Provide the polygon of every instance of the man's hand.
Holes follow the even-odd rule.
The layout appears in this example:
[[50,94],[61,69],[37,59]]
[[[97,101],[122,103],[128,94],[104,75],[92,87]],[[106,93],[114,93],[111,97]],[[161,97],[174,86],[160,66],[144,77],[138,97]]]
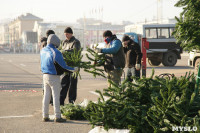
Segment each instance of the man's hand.
[[79,71],[79,67],[74,67],[74,71],[72,72],[78,72]]
[[97,61],[95,61],[94,60],[93,65],[96,65],[97,63]]
[[135,66],[136,70],[140,70],[140,64],[136,64]]
[[94,49],[96,53],[101,53],[101,50],[103,49],[97,48]]
[[60,51],[63,55],[65,52],[65,50],[60,50]]

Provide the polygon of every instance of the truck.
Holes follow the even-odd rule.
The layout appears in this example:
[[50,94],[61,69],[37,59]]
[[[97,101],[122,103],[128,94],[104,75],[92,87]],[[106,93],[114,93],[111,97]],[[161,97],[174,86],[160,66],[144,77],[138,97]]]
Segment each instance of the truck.
[[[138,40],[137,38],[139,45],[141,42],[141,38],[147,38],[147,40],[149,43],[149,48],[147,51],[147,56],[149,64],[153,66],[158,66],[162,63],[165,66],[175,66],[177,62],[178,59],[181,59],[182,47],[181,49],[180,44],[178,44],[177,45],[176,40],[172,34],[175,29],[175,24],[141,24],[139,25],[133,25],[126,27],[125,28],[125,33],[123,34],[126,34],[133,37],[133,38],[138,37]],[[135,35],[136,33],[137,35],[137,36]]]

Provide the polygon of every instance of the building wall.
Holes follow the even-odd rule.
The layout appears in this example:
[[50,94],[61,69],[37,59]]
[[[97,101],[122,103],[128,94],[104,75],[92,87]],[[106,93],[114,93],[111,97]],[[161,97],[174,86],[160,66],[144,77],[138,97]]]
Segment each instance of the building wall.
[[7,24],[5,25],[4,26],[4,33],[3,36],[4,34],[4,39],[3,44],[9,44],[9,28]]
[[0,27],[0,45],[2,45],[4,41],[4,34],[3,36],[4,32],[4,26],[2,24]]
[[[86,30],[85,35],[84,39],[85,37],[85,45],[89,47],[91,44],[96,44],[102,42],[104,42],[103,34],[105,30],[106,32],[106,29],[97,30],[93,29],[95,30],[90,29],[92,30]],[[125,32],[124,31],[123,27],[122,29],[113,29],[111,30],[113,34],[121,33]]]
[[36,20],[22,20],[18,19],[14,21],[9,24],[9,41],[11,46],[9,47],[12,47],[18,44],[18,45],[22,45],[22,33],[28,31],[33,31],[34,25]]
[[33,31],[34,26],[35,22],[36,21],[31,20],[27,20],[25,21],[21,21],[21,25],[19,26],[21,26],[20,30],[20,34],[22,34],[22,32],[27,31]]
[[19,20],[16,20],[14,21],[9,24],[9,42],[12,43],[18,43],[20,40],[21,35],[20,32],[21,25],[20,27],[21,24]]
[[0,26],[0,45],[4,44],[8,44],[9,42],[9,29],[7,24],[4,24]]
[[29,31],[33,31],[34,25],[36,21],[42,21],[42,19],[40,19],[34,16],[33,14],[31,17],[29,13],[29,16],[25,16],[23,15],[12,21],[8,24],[9,35],[8,36],[9,40],[9,44],[10,50],[15,52],[20,52],[21,50],[25,51],[24,46],[26,44],[22,43],[24,42],[22,34],[25,32]]

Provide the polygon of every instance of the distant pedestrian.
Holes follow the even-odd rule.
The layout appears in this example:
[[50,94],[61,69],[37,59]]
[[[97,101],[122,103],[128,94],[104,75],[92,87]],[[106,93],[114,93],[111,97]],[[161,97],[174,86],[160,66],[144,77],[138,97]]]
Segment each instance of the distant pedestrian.
[[[68,92],[68,94],[69,100],[70,101],[68,102],[73,104],[75,102],[77,95],[77,89],[78,77],[74,77],[73,78],[72,73],[67,73],[69,74],[65,74],[61,81],[62,88],[60,96],[60,104],[63,105],[64,105],[64,103]],[[64,31],[65,37],[66,35],[66,40],[63,42],[60,48],[61,48],[61,51],[66,52],[73,52],[74,50],[78,51],[82,48],[81,47],[80,41],[73,36],[73,30],[69,27],[67,27]]]
[[47,42],[47,46],[44,48],[42,50],[40,54],[41,62],[41,69],[43,74],[44,94],[42,108],[43,122],[49,121],[49,105],[51,94],[53,95],[54,110],[55,116],[54,122],[65,122],[66,120],[61,118],[60,103],[60,91],[61,89],[60,76],[64,71],[68,71],[75,72],[79,70],[77,67],[74,68],[67,66],[60,51],[55,48],[55,47],[60,45],[60,41],[58,37],[56,35],[52,34],[48,36]]
[[124,50],[126,62],[126,67],[128,68],[127,71],[127,76],[126,76],[129,81],[131,82],[133,81],[132,77],[135,77],[140,78],[140,67],[142,55],[140,47],[140,45],[132,40],[128,35],[124,35],[124,37],[122,39]]
[[47,37],[42,37],[40,41],[41,45],[40,46],[40,50],[46,46],[47,44]]

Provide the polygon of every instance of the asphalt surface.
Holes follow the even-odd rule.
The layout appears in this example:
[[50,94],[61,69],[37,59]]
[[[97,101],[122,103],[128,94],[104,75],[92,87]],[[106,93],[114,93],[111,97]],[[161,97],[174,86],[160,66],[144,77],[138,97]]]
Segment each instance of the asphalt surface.
[[[39,54],[10,54],[0,53],[0,133],[57,133],[55,132],[63,133],[86,133],[92,129],[92,127],[88,121],[68,121],[65,123],[54,123],[53,120],[50,122],[42,122],[42,113],[41,109],[42,105],[42,75],[40,71],[39,58]],[[103,90],[107,85],[106,79],[99,77],[94,79],[91,74],[86,73],[81,70],[82,81],[79,78],[78,85],[78,94],[76,103],[81,103],[85,99],[96,101],[98,97],[94,92],[96,90]],[[147,66],[147,78],[151,73],[153,67],[155,70],[155,76],[164,73],[172,73],[176,76],[180,76],[185,75],[185,72],[193,71],[193,68],[187,66],[188,53],[184,53],[181,60],[178,61],[176,67],[166,67],[162,66],[154,67]],[[53,115],[53,108],[54,107],[50,106],[50,114]],[[66,105],[68,102],[66,98]]]

